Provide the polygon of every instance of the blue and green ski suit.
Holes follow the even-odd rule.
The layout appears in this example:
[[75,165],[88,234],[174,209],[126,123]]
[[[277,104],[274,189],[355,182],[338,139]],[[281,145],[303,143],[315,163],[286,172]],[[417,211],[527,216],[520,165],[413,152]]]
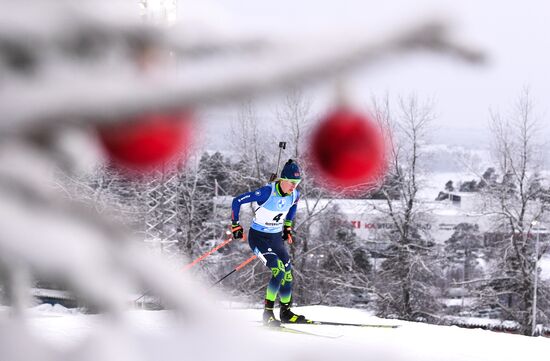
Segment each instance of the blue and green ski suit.
[[278,293],[281,303],[289,303],[291,299],[292,283],[293,279],[289,254],[285,247],[282,237],[283,225],[291,225],[296,214],[299,192],[296,188],[291,194],[283,194],[280,188],[279,182],[273,182],[254,191],[239,195],[234,198],[232,204],[232,220],[238,222],[241,204],[256,202],[259,207],[255,207],[254,217],[248,235],[248,240],[250,248],[265,265],[271,269],[272,276],[267,287],[266,300],[275,301]]

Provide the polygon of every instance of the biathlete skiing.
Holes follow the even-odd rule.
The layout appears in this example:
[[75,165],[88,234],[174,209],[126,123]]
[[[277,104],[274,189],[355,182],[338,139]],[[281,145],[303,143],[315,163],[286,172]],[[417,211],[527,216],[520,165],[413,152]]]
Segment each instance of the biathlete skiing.
[[[267,286],[263,316],[263,325],[278,327],[282,323],[312,323],[308,319],[291,311],[293,277],[290,258],[285,246],[284,241],[292,243],[293,239],[292,225],[296,214],[299,197],[299,191],[296,189],[301,180],[299,165],[290,158],[284,166],[279,179],[256,190],[239,195],[234,198],[232,204],[232,233],[235,240],[243,237],[243,228],[239,223],[239,216],[241,205],[247,203],[256,202],[258,206],[255,210],[254,217],[248,235],[249,246],[261,261],[271,270],[272,276]],[[276,319],[273,311],[277,296],[279,296],[280,306],[280,321]]]

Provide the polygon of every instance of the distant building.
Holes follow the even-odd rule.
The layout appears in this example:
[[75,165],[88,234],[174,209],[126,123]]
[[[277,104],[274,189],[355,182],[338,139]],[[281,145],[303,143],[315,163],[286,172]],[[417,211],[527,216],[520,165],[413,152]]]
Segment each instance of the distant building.
[[[482,215],[479,211],[480,202],[477,196],[471,193],[452,193],[438,200],[422,201],[422,208],[426,210],[423,214],[420,226],[429,231],[435,242],[440,244],[446,241],[452,235],[458,224],[463,223],[477,224],[481,232],[490,231],[490,222],[487,216]],[[354,227],[357,235],[361,238],[368,241],[381,241],[378,230],[390,229],[395,226],[384,213],[388,211],[387,201],[383,200],[345,199],[332,200],[333,204],[338,205],[341,211]],[[394,201],[394,207],[399,207],[399,201]],[[322,200],[327,203],[330,200]]]

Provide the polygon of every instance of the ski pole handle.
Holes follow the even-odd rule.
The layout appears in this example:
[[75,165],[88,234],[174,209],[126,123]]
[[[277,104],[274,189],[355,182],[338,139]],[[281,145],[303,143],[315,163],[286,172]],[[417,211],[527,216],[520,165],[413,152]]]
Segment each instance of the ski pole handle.
[[289,245],[293,243],[294,242],[293,238],[291,234],[288,235],[288,239],[287,241]]

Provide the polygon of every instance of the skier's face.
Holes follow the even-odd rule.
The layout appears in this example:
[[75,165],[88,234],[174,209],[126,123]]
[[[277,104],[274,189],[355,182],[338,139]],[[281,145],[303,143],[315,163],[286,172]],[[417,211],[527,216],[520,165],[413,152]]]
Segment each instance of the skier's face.
[[281,189],[284,193],[288,194],[292,192],[298,186],[299,182],[282,179],[280,185],[281,185]]

